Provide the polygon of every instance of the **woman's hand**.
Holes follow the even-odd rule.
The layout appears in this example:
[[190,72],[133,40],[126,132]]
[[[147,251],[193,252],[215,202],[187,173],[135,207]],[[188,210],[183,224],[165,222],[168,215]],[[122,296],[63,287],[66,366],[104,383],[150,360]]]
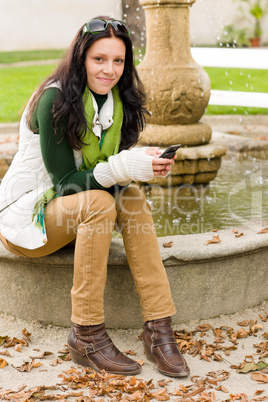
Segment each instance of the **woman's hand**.
[[145,152],[147,154],[154,157],[152,161],[154,176],[164,176],[164,177],[170,172],[171,168],[171,166],[175,163],[174,160],[177,156],[176,155],[171,159],[163,158],[159,158],[159,155],[163,152],[157,147],[148,147]]

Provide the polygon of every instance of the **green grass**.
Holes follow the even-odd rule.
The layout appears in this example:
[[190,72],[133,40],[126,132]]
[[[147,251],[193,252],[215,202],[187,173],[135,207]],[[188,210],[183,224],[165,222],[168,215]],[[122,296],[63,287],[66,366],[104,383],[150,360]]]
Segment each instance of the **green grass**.
[[[211,89],[240,91],[251,92],[261,92],[268,93],[268,70],[258,70],[234,68],[218,68],[206,67],[205,69],[208,74],[211,81]],[[208,106],[206,114],[268,114],[268,108],[241,107],[225,106]]]
[[43,66],[34,66],[14,68],[4,68],[0,69],[0,123],[9,122],[15,122],[19,121],[23,110],[33,91],[54,69],[55,65],[45,65]]
[[29,61],[42,60],[54,59],[58,59],[63,57],[66,51],[65,49],[61,49],[55,50],[51,49],[53,50],[39,50],[27,51],[5,52],[0,52],[0,63],[9,63]]
[[[55,68],[55,64],[49,65],[18,67],[12,67],[0,68],[0,123],[9,122],[19,122],[22,111],[34,90]],[[229,89],[250,92],[268,92],[268,70],[233,69],[217,68],[205,68],[210,78],[212,89],[227,90]],[[49,51],[11,52],[0,52],[0,62],[9,63],[13,61],[21,61],[59,58],[64,54],[64,50],[53,50]],[[268,114],[268,109],[258,108],[248,108],[224,106],[208,106],[206,114]],[[141,55],[136,51],[136,59]]]

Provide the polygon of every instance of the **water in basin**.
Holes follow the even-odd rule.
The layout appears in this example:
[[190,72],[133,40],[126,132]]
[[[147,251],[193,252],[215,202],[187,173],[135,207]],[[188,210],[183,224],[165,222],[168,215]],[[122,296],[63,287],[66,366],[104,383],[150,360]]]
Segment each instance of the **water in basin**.
[[208,232],[214,229],[219,229],[234,228],[252,219],[265,219],[268,215],[268,160],[259,159],[247,157],[242,159],[233,156],[227,156],[222,159],[222,164],[216,179],[211,182],[209,188],[197,189],[191,186],[191,191],[188,191],[190,186],[184,186],[188,189],[185,194],[180,194],[178,190],[173,191],[165,195],[161,194],[161,188],[159,195],[151,195],[148,191],[147,196],[151,206],[157,234],[159,236],[200,233]]

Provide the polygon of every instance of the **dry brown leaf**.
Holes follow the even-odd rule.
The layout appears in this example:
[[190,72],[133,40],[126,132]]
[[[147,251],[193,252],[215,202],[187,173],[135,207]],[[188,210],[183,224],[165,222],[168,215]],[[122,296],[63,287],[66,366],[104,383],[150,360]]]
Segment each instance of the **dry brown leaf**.
[[172,380],[169,380],[161,379],[157,381],[157,382],[160,387],[166,387],[164,386],[168,385],[169,382],[172,382]]
[[18,345],[14,345],[16,346],[14,347],[17,352],[21,352],[21,344],[16,344]]
[[250,332],[247,331],[243,328],[242,328],[238,331],[237,332],[237,337],[238,339],[245,338],[249,335]]
[[238,234],[239,232],[237,228],[234,228],[232,232],[235,234]]
[[173,241],[169,241],[171,242],[167,242],[163,243],[163,247],[165,248],[169,248],[173,247]]
[[45,359],[45,357],[53,354],[52,352],[46,351],[41,354],[42,355],[36,356],[28,356],[32,359]]
[[268,376],[264,374],[260,373],[253,373],[252,372],[251,377],[252,380],[264,383],[268,383]]
[[1,350],[0,355],[2,355],[10,357],[11,356],[9,351],[7,350],[6,351],[2,351]]
[[8,366],[8,362],[5,360],[0,358],[0,369],[2,369],[7,366]]
[[67,354],[69,353],[69,350],[67,345],[65,345],[65,348],[61,349],[63,350],[58,351],[58,353]]
[[216,229],[212,229],[212,232],[218,232],[218,231],[217,227]]
[[241,322],[236,323],[240,326],[248,326],[249,324],[249,320],[245,320]]
[[144,365],[144,361],[142,360],[136,360],[142,367]]
[[220,243],[221,241],[219,237],[219,235],[214,235],[216,236],[213,236],[211,240],[208,240],[203,244],[206,245]]
[[264,316],[260,314],[259,315],[261,319],[263,322],[267,322],[268,320],[268,315],[266,312]]
[[238,234],[235,234],[235,237],[238,238],[244,235],[244,233],[242,232]]
[[263,393],[265,391],[263,390],[256,390],[255,393],[255,395],[259,395]]
[[159,390],[159,391],[152,392],[152,396],[157,400],[160,401],[165,401],[170,400],[170,397],[164,388],[163,390]]
[[18,371],[23,372],[29,372],[33,369],[31,368],[37,368],[41,366],[43,364],[39,362],[37,364],[34,359],[32,360],[30,361],[32,362],[26,362],[19,367],[15,367]]
[[132,356],[136,355],[136,352],[135,351],[127,350],[123,350],[123,352],[127,355],[132,355]]
[[198,325],[196,328],[196,332],[205,332],[211,329],[212,328],[210,324],[206,323],[204,324]]
[[229,391],[222,385],[221,385],[217,388],[216,389],[216,390],[221,391],[225,393],[229,393]]
[[22,331],[22,333],[26,339],[30,342],[31,340],[30,339],[31,333],[26,330],[26,329],[25,327]]
[[61,359],[57,358],[56,359],[52,361],[53,362],[49,364],[52,366],[57,366],[58,364],[62,364],[63,361]]
[[258,232],[257,233],[257,234],[261,234],[268,233],[268,227],[266,228],[265,228],[261,230]]

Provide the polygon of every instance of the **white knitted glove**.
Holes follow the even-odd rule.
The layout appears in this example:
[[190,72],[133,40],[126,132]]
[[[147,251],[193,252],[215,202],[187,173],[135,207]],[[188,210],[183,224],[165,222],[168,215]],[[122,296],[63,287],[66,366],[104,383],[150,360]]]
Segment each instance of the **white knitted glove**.
[[126,185],[132,181],[140,181],[144,182],[152,180],[154,177],[152,163],[153,157],[145,153],[146,147],[129,150],[125,150],[116,155],[109,157],[108,162],[100,163],[94,168],[93,173],[97,182],[104,187],[110,187],[117,183],[120,185]]

